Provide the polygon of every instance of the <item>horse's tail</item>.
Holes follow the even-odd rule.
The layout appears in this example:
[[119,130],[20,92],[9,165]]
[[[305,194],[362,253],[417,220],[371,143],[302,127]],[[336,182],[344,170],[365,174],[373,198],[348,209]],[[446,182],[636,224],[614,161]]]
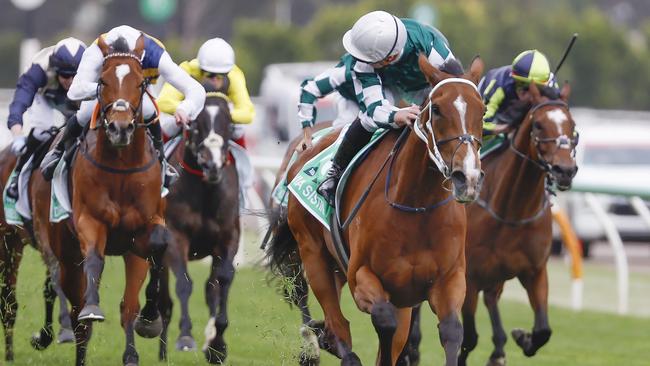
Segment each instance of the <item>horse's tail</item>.
[[266,253],[267,267],[270,271],[271,275],[271,280],[277,281],[278,285],[286,300],[298,306],[300,298],[306,294],[307,289],[307,285],[303,275],[302,263],[299,255],[297,242],[289,227],[287,218],[286,209],[278,208],[272,208],[269,217],[270,224],[269,231],[271,236],[265,247]]

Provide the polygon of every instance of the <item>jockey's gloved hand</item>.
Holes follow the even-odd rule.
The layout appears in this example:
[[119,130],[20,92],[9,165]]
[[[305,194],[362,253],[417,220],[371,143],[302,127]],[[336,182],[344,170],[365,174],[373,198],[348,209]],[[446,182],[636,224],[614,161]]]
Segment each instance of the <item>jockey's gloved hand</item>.
[[24,136],[20,135],[15,137],[12,143],[11,148],[12,153],[16,156],[20,156],[25,153],[26,149],[26,144],[27,138]]
[[308,126],[303,128],[303,138],[298,144],[295,149],[299,152],[305,151],[313,146],[312,139],[312,130],[313,130],[311,126]]

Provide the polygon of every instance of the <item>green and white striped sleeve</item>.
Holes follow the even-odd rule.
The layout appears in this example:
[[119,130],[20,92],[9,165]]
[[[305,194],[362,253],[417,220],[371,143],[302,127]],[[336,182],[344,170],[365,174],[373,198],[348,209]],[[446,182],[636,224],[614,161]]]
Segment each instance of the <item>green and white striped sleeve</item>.
[[396,129],[399,127],[394,120],[395,113],[399,109],[386,99],[381,80],[371,65],[362,62],[358,62],[354,65],[353,72],[353,79],[355,92],[361,111],[361,122],[367,130],[375,130],[378,128],[387,128]]
[[315,104],[318,99],[324,97],[333,92],[350,77],[344,64],[340,63],[335,67],[327,70],[313,78],[304,80],[301,86],[301,91],[300,100],[298,106],[298,116],[303,128],[313,126],[316,116]]

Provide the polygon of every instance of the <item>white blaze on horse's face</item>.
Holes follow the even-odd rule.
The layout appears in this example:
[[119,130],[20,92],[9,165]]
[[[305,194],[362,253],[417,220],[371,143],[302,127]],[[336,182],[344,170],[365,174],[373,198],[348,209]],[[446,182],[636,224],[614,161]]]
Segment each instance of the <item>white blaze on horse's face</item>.
[[203,145],[210,150],[211,156],[216,168],[220,169],[223,165],[222,149],[224,144],[224,141],[221,135],[217,134],[214,130],[214,122],[219,112],[219,106],[207,106],[206,109],[210,116],[211,122],[210,127],[211,125],[210,131],[208,135],[203,141]]
[[546,114],[549,120],[553,121],[556,125],[558,130],[558,135],[563,135],[562,129],[564,122],[568,121],[569,119],[565,112],[561,109],[557,108],[550,111],[547,111]]
[[119,87],[121,88],[121,87],[124,77],[130,73],[130,66],[127,64],[121,64],[123,65],[118,65],[115,69],[115,73],[119,83]]
[[[467,153],[464,158],[463,163],[463,170],[467,178],[472,181],[475,179],[479,179],[481,172],[477,165],[477,158],[474,150],[471,146],[467,149]],[[453,104],[459,114],[463,135],[468,134],[466,122],[467,104],[462,95],[458,95]],[[466,144],[471,145],[471,141]]]

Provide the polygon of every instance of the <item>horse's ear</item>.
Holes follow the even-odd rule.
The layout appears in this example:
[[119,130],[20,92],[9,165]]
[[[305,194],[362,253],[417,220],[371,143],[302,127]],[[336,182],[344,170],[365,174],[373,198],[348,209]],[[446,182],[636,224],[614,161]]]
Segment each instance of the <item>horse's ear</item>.
[[479,82],[484,70],[484,63],[478,54],[471,62],[469,71],[466,76],[467,77],[473,82],[478,85]]
[[568,103],[568,100],[571,93],[571,87],[568,81],[565,81],[565,82],[560,92],[560,99],[564,101],[566,103]]
[[109,52],[109,47],[102,36],[100,36],[97,40],[97,44],[103,55],[106,56]]
[[531,82],[528,89],[531,95],[533,104],[537,104],[540,103],[542,97],[540,92],[535,82]]
[[144,48],[144,36],[141,34],[137,40],[136,43],[135,48],[133,51],[141,60],[142,56]]
[[443,73],[433,66],[429,62],[427,58],[424,54],[420,53],[418,60],[419,67],[422,73],[423,73],[427,80],[431,85],[435,85],[443,79]]

